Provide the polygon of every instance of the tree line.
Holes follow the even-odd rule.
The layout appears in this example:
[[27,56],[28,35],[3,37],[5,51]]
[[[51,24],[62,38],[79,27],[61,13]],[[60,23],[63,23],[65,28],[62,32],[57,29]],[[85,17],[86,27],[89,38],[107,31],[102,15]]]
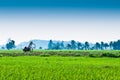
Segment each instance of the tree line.
[[114,41],[110,41],[109,43],[105,42],[101,41],[103,42],[97,42],[93,44],[91,44],[91,43],[87,41],[83,43],[78,41],[72,40],[68,43],[66,44],[65,45],[64,41],[59,42],[55,42],[51,40],[50,40],[48,44],[48,50],[120,50],[120,40]]
[[[101,41],[103,42],[98,42],[94,43],[94,44],[87,41],[83,43],[78,41],[72,40],[68,42],[67,43],[63,41],[59,41],[55,42],[53,40],[49,40],[48,45],[48,50],[120,50],[120,40],[114,41],[110,41],[109,43],[105,42]],[[3,46],[2,49],[6,49],[10,50],[11,49],[16,48],[15,43],[15,41],[10,39],[9,39],[4,48]],[[42,49],[42,47],[38,48],[41,49]]]

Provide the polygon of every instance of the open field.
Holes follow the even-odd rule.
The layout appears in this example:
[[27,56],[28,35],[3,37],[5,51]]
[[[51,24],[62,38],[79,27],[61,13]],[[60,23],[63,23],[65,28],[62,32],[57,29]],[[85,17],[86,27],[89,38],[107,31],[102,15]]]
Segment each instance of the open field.
[[92,57],[112,57],[119,58],[120,56],[120,51],[118,50],[35,50],[32,52],[26,52],[26,53],[21,50],[0,50],[0,54],[1,58],[3,56],[14,56],[12,57],[19,56],[41,56],[45,57],[52,56],[65,56],[63,57],[68,56],[72,56],[76,57],[83,56],[81,57],[85,56],[89,57],[87,56]]
[[49,57],[31,56],[19,56],[17,57],[0,57],[0,80],[120,80],[120,58],[99,58],[81,57],[65,57],[55,56]]

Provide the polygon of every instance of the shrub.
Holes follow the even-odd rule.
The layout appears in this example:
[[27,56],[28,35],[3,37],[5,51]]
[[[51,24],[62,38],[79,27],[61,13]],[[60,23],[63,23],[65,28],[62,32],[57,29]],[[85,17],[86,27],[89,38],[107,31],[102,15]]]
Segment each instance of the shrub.
[[42,54],[39,56],[44,57],[49,57],[51,55],[49,54]]

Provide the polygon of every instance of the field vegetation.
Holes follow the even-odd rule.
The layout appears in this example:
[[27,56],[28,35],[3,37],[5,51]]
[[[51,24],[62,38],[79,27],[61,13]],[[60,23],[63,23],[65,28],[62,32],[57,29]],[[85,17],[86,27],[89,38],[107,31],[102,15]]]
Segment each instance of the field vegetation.
[[45,50],[35,50],[32,52],[24,52],[21,50],[0,50],[0,80],[120,80],[120,51],[110,50],[112,51],[102,50],[96,51],[88,50],[84,51],[84,50]]
[[112,57],[119,58],[120,56],[120,51],[118,50],[35,50],[31,52],[24,52],[21,50],[0,50],[0,54],[1,58],[3,56],[15,56],[13,57],[18,56],[47,56],[45,57],[52,56],[73,56],[77,57],[81,56],[81,57],[85,56],[90,57]]
[[67,57],[53,56],[49,57],[31,56],[20,56],[16,57],[1,57],[0,60],[0,80],[120,80],[120,58],[99,58],[81,57]]

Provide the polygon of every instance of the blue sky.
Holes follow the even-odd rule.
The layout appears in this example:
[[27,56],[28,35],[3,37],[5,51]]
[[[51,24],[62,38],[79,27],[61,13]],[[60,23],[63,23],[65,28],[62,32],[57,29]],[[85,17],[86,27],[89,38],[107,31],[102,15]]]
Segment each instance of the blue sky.
[[72,40],[72,39],[83,42],[87,41],[94,42],[107,41],[105,42],[112,40],[116,40],[120,38],[119,32],[120,28],[120,1],[118,0],[69,0],[20,0],[1,0],[0,3],[0,40],[0,44],[5,44],[8,38],[15,39],[16,43],[17,44],[23,41],[27,41],[31,39],[42,39],[47,40],[51,39],[60,40]]

